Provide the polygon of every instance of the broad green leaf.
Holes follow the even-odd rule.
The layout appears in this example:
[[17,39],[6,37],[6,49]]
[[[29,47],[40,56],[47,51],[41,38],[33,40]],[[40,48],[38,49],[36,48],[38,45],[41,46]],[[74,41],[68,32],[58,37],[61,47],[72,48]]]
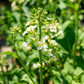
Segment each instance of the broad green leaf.
[[78,66],[74,72],[74,75],[78,76],[82,74],[83,72],[83,70],[79,67]]

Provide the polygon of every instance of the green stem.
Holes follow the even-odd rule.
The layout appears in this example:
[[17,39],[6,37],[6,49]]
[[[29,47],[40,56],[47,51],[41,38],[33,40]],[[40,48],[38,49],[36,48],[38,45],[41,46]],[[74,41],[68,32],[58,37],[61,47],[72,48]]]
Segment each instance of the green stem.
[[5,84],[5,76],[3,68],[3,65],[1,63],[1,68],[3,76],[3,80],[4,84]]
[[[75,11],[75,39],[74,52],[73,54],[74,58],[74,63],[75,65],[76,57],[77,46],[78,38],[78,32],[79,22],[78,18],[79,16],[78,11],[79,9]],[[79,1],[78,4],[79,6]]]
[[[43,75],[42,66],[42,53],[40,49],[39,51],[39,60],[41,65],[40,70],[40,84],[43,84],[43,80],[42,75]],[[39,41],[41,41],[41,26],[40,17],[39,20]]]
[[[36,84],[32,78],[30,74],[26,68],[24,63],[23,63],[21,59],[18,55],[16,47],[15,48],[15,44],[14,43],[14,48],[17,56],[18,56],[18,59],[24,70],[28,75],[31,80],[33,84]],[[13,37],[13,44],[14,42],[14,35]]]

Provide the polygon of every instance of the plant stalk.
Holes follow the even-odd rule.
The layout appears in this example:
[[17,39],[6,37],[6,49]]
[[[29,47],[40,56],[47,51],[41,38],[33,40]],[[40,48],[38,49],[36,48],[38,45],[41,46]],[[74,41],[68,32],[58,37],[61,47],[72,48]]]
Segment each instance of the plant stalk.
[[[42,75],[43,75],[42,66],[42,53],[40,49],[39,51],[39,60],[41,65],[40,70],[40,84],[43,84],[43,80]],[[41,41],[41,26],[40,17],[39,20],[39,41]]]
[[[79,22],[79,18],[78,20],[79,14],[78,13],[79,9],[75,11],[75,40],[74,51],[73,55],[74,59],[74,63],[75,65],[76,57],[77,46],[78,38],[78,32]],[[78,0],[78,4],[79,6],[79,2]]]

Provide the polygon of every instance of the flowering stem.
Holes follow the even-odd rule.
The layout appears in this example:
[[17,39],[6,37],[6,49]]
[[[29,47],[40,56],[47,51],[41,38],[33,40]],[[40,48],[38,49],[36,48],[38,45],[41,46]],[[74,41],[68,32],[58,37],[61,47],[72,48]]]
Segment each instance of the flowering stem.
[[[42,54],[40,49],[39,51],[39,60],[41,65],[40,70],[40,84],[43,84],[43,80],[42,75],[43,75],[42,68]],[[41,41],[41,26],[40,17],[39,20],[39,41]]]
[[18,57],[18,59],[24,70],[28,75],[31,80],[33,84],[36,84],[33,80],[30,74],[26,68],[20,57],[18,55],[14,42],[14,35],[13,37],[13,41],[14,47],[16,54]]
[[[75,43],[73,57],[74,55],[74,63],[75,65],[76,57],[77,46],[78,38],[78,33],[79,21],[78,19],[79,15],[78,13],[79,9],[75,11]],[[78,0],[78,5],[80,5],[79,2]]]

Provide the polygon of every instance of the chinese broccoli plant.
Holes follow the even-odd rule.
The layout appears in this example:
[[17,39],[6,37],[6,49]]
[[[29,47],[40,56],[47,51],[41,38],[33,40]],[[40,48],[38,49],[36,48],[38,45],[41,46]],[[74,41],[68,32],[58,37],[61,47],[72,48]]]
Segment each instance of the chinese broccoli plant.
[[[28,53],[33,51],[34,50],[38,51],[39,55],[38,53],[39,57],[39,62],[33,63],[32,66],[34,70],[38,68],[39,69],[41,70],[39,70],[40,76],[40,84],[43,84],[43,67],[46,66],[46,63],[50,63],[52,61],[57,61],[56,54],[56,53],[58,50],[57,45],[59,44],[56,42],[56,38],[60,35],[63,35],[63,33],[61,29],[61,27],[57,21],[58,20],[51,19],[53,18],[46,17],[48,13],[41,8],[37,8],[39,9],[35,9],[34,14],[32,14],[30,21],[27,22],[25,26],[26,29],[21,30],[21,29],[17,27],[11,28],[10,34],[11,32],[13,35],[13,40],[17,33],[20,33],[24,39],[22,42],[23,47],[24,46]],[[34,83],[34,82],[30,74],[26,71],[31,79],[33,83]],[[48,58],[47,61],[45,61],[44,56],[46,56]],[[16,47],[13,48],[16,48],[15,50],[17,51],[17,49]],[[24,67],[23,67],[23,68],[27,69]],[[18,59],[20,60],[19,57]]]

